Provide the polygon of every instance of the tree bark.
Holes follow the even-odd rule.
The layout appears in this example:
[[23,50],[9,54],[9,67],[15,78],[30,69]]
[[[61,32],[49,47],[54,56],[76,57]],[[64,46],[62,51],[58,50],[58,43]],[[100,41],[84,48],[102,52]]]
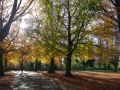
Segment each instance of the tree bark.
[[[2,12],[1,14],[2,10],[2,7],[1,8],[0,15],[0,42],[3,42],[4,38],[8,35],[12,22],[13,22],[21,16],[22,16],[32,3],[34,1],[32,0],[31,1],[27,7],[23,9],[23,11],[19,14],[18,15],[15,19],[15,15],[17,14],[17,11],[19,11],[19,7],[21,4],[22,3],[17,0],[14,0],[13,6],[10,17],[7,23],[5,23],[7,24],[3,26],[2,17]],[[0,76],[4,75],[3,61],[2,60],[3,54],[3,50],[1,46],[0,48]],[[1,0],[0,1],[0,6],[1,6],[3,6],[1,4]]]
[[7,66],[8,60],[6,59],[4,59],[4,70],[7,71],[8,71],[8,64]]
[[55,73],[54,68],[54,57],[52,57],[50,63],[50,68],[48,72],[49,73]]
[[83,70],[86,70],[86,62],[85,61],[81,62],[83,63]]
[[114,72],[117,72],[118,70],[118,61],[114,61]]
[[23,58],[20,63],[21,73],[22,75],[23,71]]
[[115,5],[117,11],[117,15],[118,23],[117,21],[119,30],[120,33],[120,0],[115,0],[114,7]]
[[114,56],[114,58],[112,60],[112,62],[114,66],[114,72],[117,72],[118,68],[118,64],[119,56],[118,55]]
[[38,71],[38,60],[36,60],[35,65],[35,71]]
[[71,73],[71,58],[72,54],[69,54],[67,57],[66,68],[66,72],[65,76],[69,76],[67,77],[73,76]]
[[0,47],[0,76],[4,76],[4,71],[3,60],[2,61],[3,57],[4,50]]

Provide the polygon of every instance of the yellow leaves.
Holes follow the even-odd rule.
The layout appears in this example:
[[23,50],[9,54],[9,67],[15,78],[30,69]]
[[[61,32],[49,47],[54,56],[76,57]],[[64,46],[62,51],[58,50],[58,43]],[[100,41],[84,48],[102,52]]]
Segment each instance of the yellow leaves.
[[72,58],[77,59],[79,56],[80,58],[80,59],[85,61],[90,60],[95,58],[95,53],[94,55],[95,51],[94,47],[89,44],[81,44],[79,49],[76,53],[78,54],[72,56],[74,57]]
[[35,62],[36,58],[33,56],[35,55],[29,54],[27,55],[26,55],[23,57],[26,63],[27,62]]
[[40,61],[44,64],[50,64],[50,59],[44,58],[46,57],[41,57]]
[[108,43],[108,46],[112,46],[110,47],[115,48],[116,45],[115,44],[113,40],[109,38],[107,39]]
[[9,42],[11,41],[3,41],[5,42],[0,42],[0,47],[1,47],[5,50],[9,50],[14,48],[14,46]]
[[101,47],[97,47],[96,49],[96,53],[97,57],[99,57],[102,61],[103,62],[107,64],[109,63],[111,58],[115,56],[113,55],[116,54],[116,51],[112,50],[111,49],[106,47],[107,48]]
[[78,58],[79,57],[75,54],[72,55],[73,60],[77,60]]
[[81,55],[80,58],[84,61],[90,60],[89,59],[88,55]]
[[5,53],[3,57],[5,59],[8,61],[8,66],[11,67],[17,67],[19,63],[18,64],[18,60],[22,57],[20,53],[12,51],[11,52]]
[[90,60],[95,58],[95,55],[90,53],[83,53],[80,55],[80,59],[84,61]]
[[11,67],[16,67],[20,64],[16,61],[14,60],[9,60],[8,62],[8,66]]
[[0,42],[0,48],[1,46],[4,50],[5,46],[5,43],[4,42]]
[[23,56],[19,53],[14,51],[10,51],[12,52],[8,52],[7,55],[7,59],[10,60],[18,60]]
[[95,53],[97,54],[101,54],[101,53],[104,49],[105,48],[97,47],[96,46]]
[[[49,65],[50,63],[51,57],[47,56],[45,57],[41,57],[40,60],[43,64],[45,64]],[[62,64],[62,57],[60,56],[56,56],[54,59],[54,63],[59,66]]]

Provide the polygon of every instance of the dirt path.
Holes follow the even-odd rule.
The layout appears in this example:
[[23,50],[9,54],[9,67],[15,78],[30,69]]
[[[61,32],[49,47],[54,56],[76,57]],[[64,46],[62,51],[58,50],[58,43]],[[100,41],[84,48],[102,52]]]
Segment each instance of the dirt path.
[[63,84],[59,80],[54,78],[50,78],[46,76],[42,75],[44,74],[33,72],[25,71],[22,73],[18,71],[13,72],[15,73],[15,80],[11,86],[11,89],[9,90],[80,90],[80,89],[70,86]]

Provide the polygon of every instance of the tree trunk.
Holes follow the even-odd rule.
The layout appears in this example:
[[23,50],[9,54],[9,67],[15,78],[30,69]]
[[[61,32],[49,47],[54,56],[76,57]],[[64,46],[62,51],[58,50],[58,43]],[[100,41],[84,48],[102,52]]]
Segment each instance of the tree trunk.
[[86,70],[86,62],[85,61],[81,62],[83,63],[83,70]]
[[52,57],[50,63],[50,68],[48,72],[49,73],[55,73],[54,68],[54,57]]
[[115,57],[114,55],[114,58],[112,62],[113,62],[114,68],[114,72],[117,72],[118,67],[118,63],[119,57],[117,54]]
[[69,54],[67,57],[66,68],[66,72],[65,76],[69,76],[67,77],[72,76],[73,76],[71,73],[71,55],[73,54]]
[[7,66],[8,60],[6,59],[4,59],[4,70],[7,71],[8,71],[8,64]]
[[118,68],[118,61],[115,61],[114,64],[114,72],[117,72]]
[[41,70],[41,61],[39,61],[38,64],[38,69]]
[[0,76],[4,76],[4,71],[3,60],[2,61],[3,57],[3,53],[4,51],[0,46]]
[[35,65],[35,71],[38,71],[38,60],[36,60]]
[[23,58],[20,63],[21,69],[21,75],[23,72]]
[[118,21],[117,24],[118,22],[119,33],[120,31],[120,1],[119,0],[115,0],[115,5],[117,12],[117,17]]

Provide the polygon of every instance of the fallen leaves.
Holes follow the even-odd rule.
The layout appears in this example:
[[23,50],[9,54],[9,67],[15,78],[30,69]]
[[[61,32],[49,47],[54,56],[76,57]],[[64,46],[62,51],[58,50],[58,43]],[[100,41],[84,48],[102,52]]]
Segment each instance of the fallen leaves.
[[9,90],[10,89],[10,85],[11,85],[14,79],[14,74],[13,74],[10,72],[5,72],[5,76],[0,77],[0,90]]
[[[94,72],[96,73],[85,71],[87,72],[79,71],[72,71],[72,74],[75,76],[71,77],[66,77],[64,76],[65,72],[63,71],[56,71],[56,73],[54,74],[47,73],[47,71],[45,72],[40,71],[40,73],[42,73],[47,76],[56,79],[54,80],[59,80],[61,83],[66,84],[69,86],[72,86],[78,88],[83,88],[81,89],[77,89],[80,90],[120,90],[120,73],[106,73]],[[10,73],[12,72],[7,72],[5,76],[1,77],[0,78],[0,90],[9,90],[10,88],[10,86],[13,82],[14,78],[14,74]]]
[[76,76],[72,77],[66,77],[64,76],[62,71],[57,71],[56,74],[52,74],[46,73],[44,72],[43,74],[47,76],[52,78],[56,78],[58,79],[63,83],[65,83],[71,85],[75,87],[79,87],[85,90],[120,90],[120,75],[118,72],[117,74],[111,73],[100,73],[98,72],[94,73],[90,72],[76,71],[72,73]]

